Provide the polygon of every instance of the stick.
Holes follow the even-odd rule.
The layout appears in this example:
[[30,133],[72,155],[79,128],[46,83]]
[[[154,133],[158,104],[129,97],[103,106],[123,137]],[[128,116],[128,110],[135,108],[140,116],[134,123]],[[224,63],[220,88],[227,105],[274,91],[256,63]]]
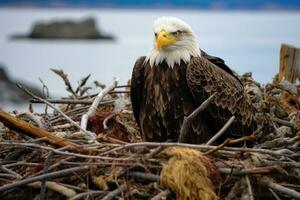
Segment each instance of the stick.
[[18,118],[22,116],[26,116],[27,117],[38,125],[39,128],[41,128],[45,129],[45,125],[43,123],[41,119],[41,117],[38,117],[33,114],[34,113],[27,112],[23,112],[16,115],[17,118],[18,116]]
[[273,121],[279,124],[287,126],[293,128],[295,128],[295,125],[294,124],[289,122],[289,121],[277,118],[274,117],[270,119],[274,120]]
[[281,200],[279,196],[270,188],[269,189],[269,190],[275,198],[277,200]]
[[255,138],[254,134],[249,136],[245,136],[237,139],[231,139],[227,138],[223,143],[219,145],[214,149],[212,149],[204,153],[204,155],[208,155],[213,153],[219,150],[224,148],[225,146],[229,144],[230,145],[236,144],[241,142],[254,140]]
[[[86,192],[78,194],[75,196],[69,199],[69,200],[73,200],[88,199],[83,197],[92,197],[105,193],[103,192],[105,191],[90,191]],[[90,198],[92,199],[94,198]]]
[[159,181],[159,177],[160,176],[156,175],[150,173],[136,172],[129,172],[128,176],[134,178],[141,179],[153,182],[157,182]]
[[109,120],[115,116],[117,114],[114,113],[112,113],[106,117],[103,121],[103,127],[105,129],[103,130],[108,129],[107,123],[108,121]]
[[77,97],[77,95],[74,91],[72,86],[68,78],[68,75],[64,73],[65,72],[61,69],[51,69],[51,70],[62,78],[66,86],[66,90],[70,92],[74,97]]
[[[130,158],[124,158],[120,157],[120,158],[111,157],[99,156],[87,155],[78,153],[74,153],[67,151],[61,151],[57,149],[52,148],[48,146],[44,146],[36,144],[28,143],[9,142],[0,142],[0,144],[5,145],[25,146],[29,147],[33,147],[42,149],[54,152],[55,153],[60,155],[73,156],[81,158],[94,159],[110,160],[117,161],[130,161]],[[131,160],[136,160],[136,158],[131,158]],[[60,163],[55,163],[58,164]],[[49,168],[50,170],[50,167]]]
[[[77,104],[90,105],[94,102],[91,100],[81,100],[73,99],[75,100],[69,99],[45,99],[49,102],[55,104]],[[103,101],[98,104],[100,105],[104,105],[113,103],[116,100],[106,100],[108,101]],[[36,99],[32,99],[31,98],[30,103],[44,103],[43,101]]]
[[183,142],[184,140],[184,138],[188,132],[191,123],[196,116],[202,111],[207,108],[207,107],[211,102],[216,95],[217,94],[216,92],[207,99],[197,108],[192,112],[189,116],[185,117],[184,118],[183,124],[182,124],[179,137],[178,140],[178,142]]
[[272,180],[268,179],[257,179],[259,182],[278,192],[286,194],[294,198],[299,199],[300,199],[300,193],[292,189],[290,189],[286,187],[285,187],[273,182]]
[[76,127],[87,135],[91,137],[95,137],[95,133],[89,132],[91,131],[86,131],[86,129],[83,129],[74,121],[59,109],[57,108],[52,104],[46,100],[42,98],[37,96],[19,84],[17,84],[17,88],[18,87],[34,98],[39,100],[43,102],[56,111],[60,114],[67,120]]
[[[64,186],[52,181],[48,181],[47,180],[46,185],[47,188],[57,192],[69,198],[70,198],[76,195],[76,192],[75,191]],[[35,182],[28,184],[28,185],[35,188],[41,188],[41,184],[42,185],[40,181],[36,182]]]
[[239,176],[240,175],[259,174],[266,174],[274,172],[278,172],[278,168],[277,168],[273,166],[269,166],[267,167],[258,167],[247,169],[241,169],[223,168],[219,168],[219,172],[222,174],[226,174],[235,175]]
[[168,190],[164,190],[162,191],[152,198],[150,199],[152,200],[156,200],[167,199],[167,196],[171,194],[171,191],[167,189]]
[[120,193],[127,189],[127,187],[124,183],[123,185],[119,186],[120,187],[110,192],[105,196],[101,199],[104,200],[110,200],[117,196],[117,195],[122,194]]
[[[166,147],[185,147],[198,149],[207,150],[216,148],[217,146],[208,145],[180,143],[170,142],[163,143],[157,142],[139,142],[135,143],[132,143],[121,146],[108,151],[103,153],[102,155],[108,154],[113,152],[118,151],[129,148],[140,147],[140,146],[144,147],[148,146],[149,147],[159,147],[157,146]],[[291,154],[286,154],[279,152],[271,150],[265,149],[244,148],[233,147],[224,147],[223,150],[226,151],[248,152],[254,152],[258,153],[267,154],[278,156],[284,156],[291,157],[295,156],[295,153]]]
[[250,180],[248,175],[246,175],[245,178],[246,178],[246,182],[248,187],[249,200],[254,200],[254,197],[252,188]]
[[213,136],[213,137],[205,144],[210,145],[218,139],[229,127],[234,121],[235,120],[235,116],[232,116],[226,123],[218,132],[218,133]]
[[[86,114],[83,115],[81,119],[81,130],[86,130],[89,117],[95,113],[97,108],[99,104],[103,98],[107,93],[115,88],[117,84],[117,79],[115,78],[114,77],[112,83],[106,86],[97,96],[94,100],[94,101]],[[96,135],[93,135],[87,134],[87,139],[91,142],[97,141],[96,140]]]
[[22,120],[16,118],[12,116],[7,113],[0,110],[0,121],[4,123],[5,125],[6,126],[13,130],[18,132],[19,131],[27,135],[39,137],[47,137],[50,143],[51,143],[57,146],[68,146],[66,145],[74,146],[78,146],[78,145],[72,142],[60,137],[54,135],[42,129],[28,123]]
[[0,187],[0,192],[2,192],[18,187],[29,184],[30,183],[47,179],[52,179],[64,176],[75,173],[76,172],[81,172],[89,170],[91,168],[88,166],[79,166],[81,167],[76,167],[53,172],[46,174],[28,178],[22,180],[9,184],[4,185]]

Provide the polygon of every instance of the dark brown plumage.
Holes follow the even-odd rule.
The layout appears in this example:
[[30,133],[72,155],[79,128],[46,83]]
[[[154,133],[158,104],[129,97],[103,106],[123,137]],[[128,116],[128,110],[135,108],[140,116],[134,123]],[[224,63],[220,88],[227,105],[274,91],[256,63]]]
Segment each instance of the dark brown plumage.
[[213,136],[229,119],[232,115],[236,115],[236,120],[230,127],[219,141],[223,140],[227,137],[235,137],[250,134],[254,131],[256,124],[254,118],[256,112],[245,92],[241,83],[221,58],[211,56],[202,51],[202,57],[193,57],[187,65],[182,61],[180,65],[175,64],[173,68],[169,67],[165,61],[157,66],[150,67],[149,62],[145,62],[145,57],[139,58],[136,62],[133,70],[131,82],[131,98],[134,115],[140,127],[143,140],[148,141],[170,141],[177,142],[180,130],[184,117],[188,115],[194,110],[213,93],[218,92],[213,101],[193,122],[185,141],[191,143],[201,143],[205,142]]

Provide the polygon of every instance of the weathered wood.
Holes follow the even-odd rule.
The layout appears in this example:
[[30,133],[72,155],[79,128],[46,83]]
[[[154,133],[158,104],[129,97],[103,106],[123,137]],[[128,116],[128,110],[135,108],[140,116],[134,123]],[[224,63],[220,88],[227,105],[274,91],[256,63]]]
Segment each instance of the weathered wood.
[[65,139],[54,135],[42,129],[28,123],[22,120],[16,118],[3,111],[0,110],[0,123],[1,121],[4,125],[13,130],[22,132],[23,133],[31,136],[40,137],[47,137],[49,141],[50,142],[55,145],[58,146],[65,146],[69,145],[72,146],[76,146],[78,145],[74,143]]
[[297,76],[297,71],[299,66],[300,68],[300,48],[287,44],[283,44],[281,45],[280,54],[280,69],[278,79],[279,77],[279,81],[286,80],[292,83],[295,83]]

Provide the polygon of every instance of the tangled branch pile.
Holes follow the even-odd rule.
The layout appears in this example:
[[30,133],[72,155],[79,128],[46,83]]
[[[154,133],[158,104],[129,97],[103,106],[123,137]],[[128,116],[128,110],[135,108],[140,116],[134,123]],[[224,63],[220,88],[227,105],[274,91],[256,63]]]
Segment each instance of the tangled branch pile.
[[[99,94],[89,94],[91,88],[86,86],[89,76],[82,79],[76,89],[72,87],[66,74],[60,70],[54,70],[64,81],[70,97],[57,100],[50,99],[46,94],[43,99],[22,88],[33,97],[28,112],[21,113],[16,111],[9,115],[1,111],[0,122],[0,199],[7,199],[121,199],[229,199],[300,199],[300,91],[300,87],[286,82],[279,82],[274,79],[273,83],[262,86],[251,78],[251,74],[245,74],[241,78],[246,90],[250,95],[261,116],[267,116],[267,128],[259,129],[251,136],[234,140],[228,140],[218,146],[201,144],[197,145],[178,143],[158,143],[142,142],[131,109],[128,86],[116,86],[116,81],[104,89],[104,85],[95,82],[96,86],[106,91]],[[227,147],[228,144],[240,143],[250,139],[256,138],[255,144],[252,148],[240,147]],[[32,104],[46,103],[45,113],[40,114],[34,113]],[[49,106],[54,108],[53,112],[48,111]],[[93,103],[96,97],[99,104]],[[87,118],[87,124],[82,123]]]

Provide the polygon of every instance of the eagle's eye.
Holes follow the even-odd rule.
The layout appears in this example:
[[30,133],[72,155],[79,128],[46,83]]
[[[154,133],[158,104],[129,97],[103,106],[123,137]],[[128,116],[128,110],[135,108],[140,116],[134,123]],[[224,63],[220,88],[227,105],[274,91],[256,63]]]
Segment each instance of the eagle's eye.
[[154,34],[156,39],[158,34],[156,33],[155,33]]
[[172,32],[172,36],[173,34],[176,38],[177,37],[181,34],[181,31],[175,31],[177,32]]

